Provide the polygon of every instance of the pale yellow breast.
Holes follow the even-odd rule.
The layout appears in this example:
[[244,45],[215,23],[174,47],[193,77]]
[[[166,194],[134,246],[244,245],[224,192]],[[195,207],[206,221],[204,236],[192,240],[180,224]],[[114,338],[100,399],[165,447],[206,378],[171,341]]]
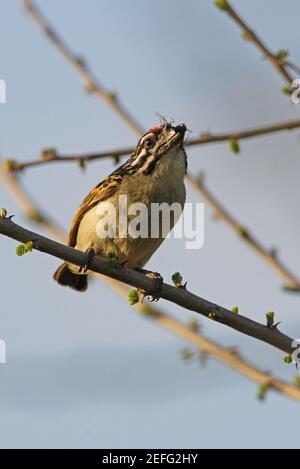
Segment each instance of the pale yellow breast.
[[[185,188],[184,184],[185,168],[185,160],[183,151],[170,150],[159,162],[151,175],[138,174],[125,178],[120,187],[113,197],[102,202],[85,214],[79,226],[77,237],[76,249],[86,250],[92,248],[100,255],[105,253],[112,248],[119,257],[120,262],[128,261],[127,266],[132,267],[138,266],[142,267],[152,255],[163,241],[163,239],[140,238],[136,239],[129,238],[121,239],[117,236],[113,239],[108,238],[104,239],[100,238],[97,232],[97,225],[99,229],[99,223],[107,226],[110,219],[104,216],[99,217],[99,207],[101,213],[105,213],[105,208],[108,203],[116,207],[117,217],[117,224],[119,214],[118,210],[119,202],[119,195],[127,195],[127,205],[138,203],[142,203],[149,207],[149,215],[152,203],[161,203],[165,202],[171,205],[175,202],[179,203],[183,209],[185,201]],[[173,226],[172,222],[170,228],[172,229]]]

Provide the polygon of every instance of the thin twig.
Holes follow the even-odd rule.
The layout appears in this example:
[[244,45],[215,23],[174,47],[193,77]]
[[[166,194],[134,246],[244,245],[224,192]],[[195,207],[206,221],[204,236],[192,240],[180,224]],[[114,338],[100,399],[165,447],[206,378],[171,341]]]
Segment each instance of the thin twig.
[[251,248],[286,282],[284,287],[289,290],[300,292],[300,280],[285,266],[283,262],[278,259],[277,253],[264,247],[247,228],[238,222],[231,214],[215,197],[206,186],[204,182],[204,178],[195,178],[190,175],[188,177],[190,185],[198,192],[200,192],[201,196],[212,209],[215,217],[221,220],[239,236],[242,241],[243,241]]
[[[163,282],[160,292],[160,297],[191,311],[198,313],[206,317],[213,317],[214,322],[219,322],[240,332],[274,346],[288,353],[292,353],[294,350],[292,346],[293,339],[283,334],[275,327],[269,327],[248,318],[239,314],[235,314],[231,311],[223,307],[202,298],[188,291],[184,288],[177,288]],[[4,235],[24,243],[32,241],[34,249],[45,253],[79,266],[84,266],[86,262],[86,253],[57,242],[26,229],[12,222],[11,218],[2,218],[0,221],[0,233]],[[151,295],[151,292],[155,291],[157,286],[155,280],[151,279],[136,271],[123,266],[112,267],[110,263],[102,260],[96,256],[92,258],[90,265],[90,270],[117,280],[144,291]]]
[[108,91],[97,79],[88,68],[83,59],[74,54],[64,41],[52,27],[36,5],[31,0],[23,0],[23,3],[25,10],[38,25],[46,35],[51,42],[59,51],[63,56],[74,68],[78,73],[82,79],[86,90],[105,102],[110,108],[114,110],[127,126],[133,130],[138,135],[142,134],[143,130],[138,123],[128,111],[120,102],[116,94]]
[[243,33],[243,37],[254,45],[272,65],[289,85],[291,85],[293,78],[287,69],[288,65],[284,59],[280,57],[280,54],[273,53],[267,45],[258,36],[256,32],[250,28],[247,24],[229,2],[228,0],[223,1],[221,0],[220,2],[216,1],[215,4],[223,11],[239,26]]
[[[112,158],[117,161],[120,157],[127,156],[133,153],[136,147],[124,147],[105,151],[99,152],[68,155],[60,154],[53,148],[42,150],[40,155],[40,159],[35,159],[23,162],[19,162],[14,160],[8,161],[9,169],[13,171],[20,171],[27,168],[46,165],[50,163],[63,162],[75,162],[81,165],[91,161],[107,158]],[[186,146],[193,146],[224,142],[237,141],[270,134],[288,130],[292,130],[300,127],[300,119],[294,119],[296,120],[291,120],[254,128],[232,132],[216,134],[204,133],[198,136],[191,138],[186,142]]]

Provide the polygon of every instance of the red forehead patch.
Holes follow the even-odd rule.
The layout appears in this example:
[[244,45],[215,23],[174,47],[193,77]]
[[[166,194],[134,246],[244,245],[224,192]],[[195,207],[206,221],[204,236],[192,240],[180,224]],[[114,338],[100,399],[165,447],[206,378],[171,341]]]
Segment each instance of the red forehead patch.
[[156,127],[152,127],[147,130],[150,132],[156,132],[161,130],[163,126],[154,126]]

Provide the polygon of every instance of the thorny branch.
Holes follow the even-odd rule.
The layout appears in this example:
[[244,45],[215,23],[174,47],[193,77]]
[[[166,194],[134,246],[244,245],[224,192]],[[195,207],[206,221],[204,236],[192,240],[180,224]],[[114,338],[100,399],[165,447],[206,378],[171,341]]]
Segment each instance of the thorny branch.
[[[213,317],[214,321],[221,323],[240,332],[269,344],[290,354],[294,351],[292,345],[293,339],[283,334],[275,327],[268,327],[239,314],[235,314],[231,311],[207,300],[199,297],[183,288],[177,288],[163,282],[160,292],[160,297],[191,311],[195,312],[207,317]],[[4,235],[24,243],[32,242],[35,249],[66,261],[80,266],[84,266],[86,262],[86,257],[85,253],[30,231],[14,223],[8,218],[0,218],[0,233]],[[91,259],[90,270],[122,282],[144,291],[150,295],[156,288],[155,280],[149,278],[134,270],[121,266],[113,267],[107,262],[95,256]]]

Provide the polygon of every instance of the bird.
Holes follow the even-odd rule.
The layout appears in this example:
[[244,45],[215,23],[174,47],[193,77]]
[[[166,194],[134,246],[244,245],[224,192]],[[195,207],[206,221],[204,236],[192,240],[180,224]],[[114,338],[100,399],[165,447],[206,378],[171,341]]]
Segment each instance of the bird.
[[[103,230],[109,233],[112,218],[108,216],[107,206],[115,208],[118,220],[120,219],[119,199],[125,196],[128,208],[133,204],[142,204],[148,209],[147,220],[151,225],[151,204],[179,204],[182,213],[184,208],[186,193],[184,181],[187,169],[187,157],[184,147],[184,139],[187,128],[185,124],[173,125],[169,121],[149,129],[139,140],[134,151],[128,160],[93,188],[85,198],[76,212],[71,223],[68,241],[68,245],[86,253],[88,262],[84,268],[67,262],[62,263],[54,274],[54,278],[60,285],[68,286],[77,291],[82,292],[86,291],[88,286],[88,269],[91,257],[95,255],[102,259],[107,259],[108,252],[114,252],[119,264],[143,272],[147,272],[143,268],[165,239],[167,233],[162,234],[162,220],[159,221],[159,234],[153,238],[147,226],[149,236],[140,236],[120,235],[120,227],[108,236],[102,236]],[[171,230],[177,221],[175,215],[170,220],[170,225],[167,230]],[[132,221],[134,217],[127,212],[127,221]],[[138,229],[140,223],[135,223]]]

